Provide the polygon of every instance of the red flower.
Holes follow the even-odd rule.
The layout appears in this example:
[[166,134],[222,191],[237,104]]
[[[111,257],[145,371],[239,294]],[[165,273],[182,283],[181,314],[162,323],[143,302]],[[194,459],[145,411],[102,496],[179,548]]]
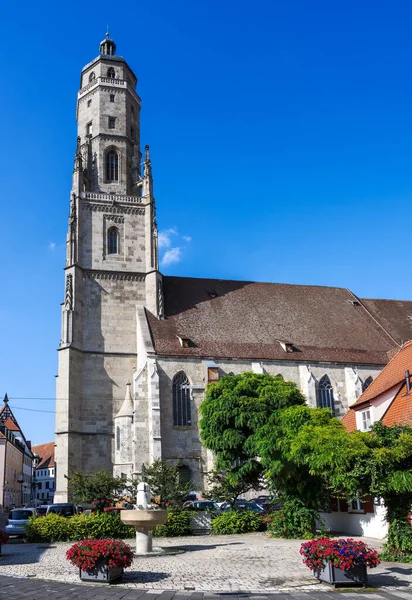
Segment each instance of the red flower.
[[133,552],[129,545],[119,540],[103,539],[105,540],[84,540],[73,545],[66,553],[66,557],[73,565],[78,567],[85,571],[93,569],[100,558],[106,558],[108,567],[120,567],[127,568],[132,564],[133,558]]
[[346,570],[359,565],[365,565],[371,568],[377,567],[380,562],[377,551],[370,548],[363,541],[356,541],[352,538],[335,540],[326,538],[320,538],[322,539],[312,540],[301,545],[300,553],[303,557],[303,562],[312,570],[316,572],[324,568],[326,560],[329,560],[335,567]]

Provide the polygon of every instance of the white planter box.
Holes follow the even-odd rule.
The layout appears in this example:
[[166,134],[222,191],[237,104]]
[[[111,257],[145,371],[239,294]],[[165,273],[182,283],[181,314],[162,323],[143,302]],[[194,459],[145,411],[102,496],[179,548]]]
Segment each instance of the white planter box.
[[191,517],[191,527],[193,535],[206,535],[210,533],[212,528],[211,524],[212,520],[212,516],[210,512],[204,511],[198,511]]

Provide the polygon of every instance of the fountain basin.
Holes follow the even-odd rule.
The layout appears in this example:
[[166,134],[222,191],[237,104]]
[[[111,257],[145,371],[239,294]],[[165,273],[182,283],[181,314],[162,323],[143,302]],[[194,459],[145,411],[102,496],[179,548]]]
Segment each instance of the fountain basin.
[[160,525],[165,523],[167,519],[167,510],[154,510],[144,509],[142,510],[124,510],[120,512],[121,519],[125,524],[133,526],[137,529],[145,529],[152,530],[155,526]]

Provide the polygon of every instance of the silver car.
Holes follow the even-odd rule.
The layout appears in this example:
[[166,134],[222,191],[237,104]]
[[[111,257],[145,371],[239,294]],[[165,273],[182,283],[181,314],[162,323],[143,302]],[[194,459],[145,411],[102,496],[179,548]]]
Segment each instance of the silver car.
[[18,509],[12,509],[9,513],[5,528],[6,533],[12,536],[24,536],[26,532],[25,529],[25,525],[29,520],[33,516],[37,516],[37,511],[33,508],[20,508]]

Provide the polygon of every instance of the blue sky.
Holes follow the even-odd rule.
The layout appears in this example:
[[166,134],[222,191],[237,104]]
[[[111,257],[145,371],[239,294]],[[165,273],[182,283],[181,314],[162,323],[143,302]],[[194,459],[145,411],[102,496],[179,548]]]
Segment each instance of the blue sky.
[[0,284],[0,385],[27,436],[36,444],[54,439],[54,417],[53,412],[63,283],[64,248],[76,131],[75,106],[81,68],[96,56],[108,23],[119,52],[137,73],[142,101],[142,144],[151,143],[159,228],[163,233],[163,253],[172,250],[162,271],[167,274],[339,286],[348,287],[359,296],[412,299],[408,221],[412,196],[412,93],[411,2],[368,0],[277,0],[192,2],[188,0],[137,2],[30,2],[4,3],[1,8],[3,61],[0,76],[2,87],[2,239],[4,246]]

